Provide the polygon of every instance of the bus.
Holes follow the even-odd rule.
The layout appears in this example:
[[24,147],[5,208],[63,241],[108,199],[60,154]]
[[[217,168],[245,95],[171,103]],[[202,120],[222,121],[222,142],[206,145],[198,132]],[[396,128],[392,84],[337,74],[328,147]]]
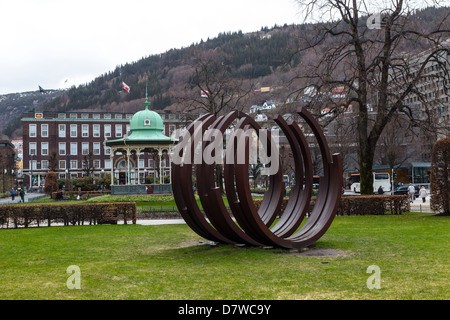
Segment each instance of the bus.
[[[319,189],[319,184],[320,176],[316,175],[314,175],[313,178],[313,184],[312,189]],[[303,181],[303,182],[304,187],[306,183],[306,179],[304,176]]]
[[[391,182],[389,173],[384,173],[373,172],[373,187],[374,193],[377,193],[379,187],[381,186],[384,192],[391,192]],[[351,174],[350,179],[351,183],[351,190],[357,193],[360,193],[360,174]]]

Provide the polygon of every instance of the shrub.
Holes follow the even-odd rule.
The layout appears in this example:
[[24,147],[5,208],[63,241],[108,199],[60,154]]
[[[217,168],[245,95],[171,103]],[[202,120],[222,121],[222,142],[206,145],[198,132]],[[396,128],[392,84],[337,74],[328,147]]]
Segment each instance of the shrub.
[[12,205],[0,206],[0,225],[6,225],[6,228],[16,228],[20,226],[29,227],[31,223],[39,226],[46,222],[49,227],[52,222],[63,222],[65,226],[70,225],[83,224],[87,221],[91,224],[103,224],[105,223],[116,224],[119,219],[123,219],[125,225],[129,221],[136,224],[136,203],[106,203],[84,204],[76,204],[72,203],[68,204],[28,205]]
[[94,178],[90,176],[85,176],[87,177],[75,178],[72,181],[73,185],[76,190],[80,187],[82,191],[93,191],[95,187],[94,182]]
[[52,171],[49,171],[46,175],[44,189],[44,193],[51,195],[54,191],[55,192],[59,190],[59,187],[56,173]]
[[[406,195],[377,195],[363,196],[360,195],[356,196],[342,196],[340,202],[337,215],[382,215],[388,212],[391,214],[400,214],[409,211],[410,209],[408,198]],[[256,208],[259,209],[262,199],[253,199],[253,202]],[[281,209],[284,210],[289,199],[284,197]],[[312,197],[309,212],[310,213],[313,207],[315,201],[315,197]]]
[[430,206],[433,211],[441,213],[443,215],[450,215],[450,142],[450,138],[443,138],[436,142],[433,147],[431,163],[430,182],[431,199]]
[[399,214],[410,210],[408,195],[369,195],[367,196],[359,195],[357,196],[342,196],[340,202],[337,215],[384,215],[387,211],[391,214]]

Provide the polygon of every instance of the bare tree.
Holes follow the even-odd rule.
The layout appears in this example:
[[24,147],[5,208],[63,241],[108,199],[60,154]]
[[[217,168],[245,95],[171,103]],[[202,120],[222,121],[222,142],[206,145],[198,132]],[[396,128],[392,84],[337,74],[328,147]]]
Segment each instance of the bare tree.
[[[442,56],[448,53],[448,48],[444,47],[442,37],[449,34],[446,25],[450,24],[447,14],[437,26],[425,26],[414,21],[415,8],[411,7],[414,2],[405,0],[392,0],[389,7],[378,9],[380,25],[373,29],[367,25],[370,7],[369,1],[343,0],[298,0],[299,5],[304,11],[307,18],[319,14],[322,18],[329,14],[329,22],[321,24],[315,29],[316,33],[307,32],[299,50],[300,54],[313,53],[319,58],[311,60],[309,65],[303,64],[305,70],[297,77],[315,88],[316,98],[311,100],[323,105],[325,101],[335,114],[339,114],[341,106],[352,105],[357,113],[356,118],[359,165],[361,180],[361,194],[373,194],[372,175],[376,146],[387,124],[399,113],[403,113],[409,117],[411,126],[422,126],[431,130],[437,130],[433,123],[432,110],[433,105],[419,89],[421,82],[431,80],[426,68],[433,62],[440,71],[432,76],[434,82],[443,81],[444,85],[448,85],[449,77],[447,60],[442,60]],[[333,103],[328,92],[341,85],[345,91],[345,102]],[[413,95],[423,102],[421,112],[405,104],[405,100]],[[405,54],[405,50],[414,50],[424,52],[420,57]],[[300,90],[303,94],[305,86]],[[432,3],[439,5],[438,1]]]
[[421,146],[418,134],[408,128],[409,127],[409,123],[405,117],[400,117],[400,119],[394,119],[387,125],[380,138],[378,157],[377,157],[380,164],[389,166],[389,173],[397,166],[400,166],[411,158],[415,153],[420,152]]
[[[233,75],[231,69],[227,55],[216,50],[211,50],[204,52],[200,51],[196,53],[193,62],[194,71],[189,84],[185,89],[184,95],[180,99],[185,111],[190,112],[210,113],[217,117],[231,111],[236,110],[242,111],[246,105],[244,101],[253,90],[252,85],[246,85],[244,79],[240,79]],[[224,192],[223,179],[223,168],[221,164],[215,164],[216,185]]]
[[86,177],[92,176],[92,175],[94,171],[93,154],[90,150],[88,154],[83,156],[82,165],[83,172],[84,172]]
[[244,106],[243,101],[252,91],[252,86],[245,84],[243,79],[239,79],[231,74],[231,69],[228,65],[228,60],[227,55],[215,51],[202,52],[196,53],[193,63],[194,72],[191,77],[190,84],[185,89],[184,95],[180,99],[186,111],[197,111],[210,113],[216,116],[232,110],[242,110]]
[[59,160],[58,151],[54,149],[53,148],[50,152],[48,163],[48,171],[56,172],[58,170],[59,166]]

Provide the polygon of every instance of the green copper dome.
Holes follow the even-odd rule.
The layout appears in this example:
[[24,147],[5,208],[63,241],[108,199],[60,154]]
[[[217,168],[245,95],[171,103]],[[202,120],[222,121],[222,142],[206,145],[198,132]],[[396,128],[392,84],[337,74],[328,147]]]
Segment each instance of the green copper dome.
[[131,134],[129,135],[127,140],[141,140],[164,141],[170,141],[171,139],[163,134],[164,126],[163,120],[159,114],[155,112],[148,109],[149,103],[147,97],[144,103],[146,109],[136,112],[130,121],[130,128]]
[[161,131],[164,130],[164,125],[161,116],[157,113],[147,109],[140,111],[134,114],[130,122],[130,129],[132,132],[136,130],[157,130]]

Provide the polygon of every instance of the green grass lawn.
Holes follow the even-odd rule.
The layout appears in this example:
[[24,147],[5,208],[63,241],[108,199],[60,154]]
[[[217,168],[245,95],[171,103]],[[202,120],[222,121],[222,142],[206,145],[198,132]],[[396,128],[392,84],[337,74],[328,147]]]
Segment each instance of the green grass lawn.
[[[295,256],[284,250],[240,247],[229,245],[191,245],[201,240],[187,225],[146,226],[138,225],[111,225],[52,227],[0,230],[0,299],[361,299],[450,299],[449,256],[449,218],[416,213],[397,216],[337,216],[328,232],[315,244],[315,248],[335,249],[341,253],[337,256]],[[67,289],[66,282],[69,276],[66,271],[71,264],[79,266],[81,273],[81,289]],[[366,283],[370,274],[366,272],[370,265],[377,265],[381,271],[381,289],[368,289]]]
[[[83,203],[91,203],[114,202],[135,202],[137,207],[138,211],[153,212],[178,211],[175,201],[172,195],[168,196],[154,195],[144,195],[128,196],[130,195],[118,196],[104,195],[85,200],[74,200],[58,201],[54,200],[49,197],[42,198],[32,202],[32,204],[58,204],[71,202],[80,204]],[[196,194],[197,203],[200,209],[202,207],[201,201]],[[224,195],[223,200],[225,205],[228,206],[228,200]],[[26,205],[30,203],[19,203],[13,205]]]

